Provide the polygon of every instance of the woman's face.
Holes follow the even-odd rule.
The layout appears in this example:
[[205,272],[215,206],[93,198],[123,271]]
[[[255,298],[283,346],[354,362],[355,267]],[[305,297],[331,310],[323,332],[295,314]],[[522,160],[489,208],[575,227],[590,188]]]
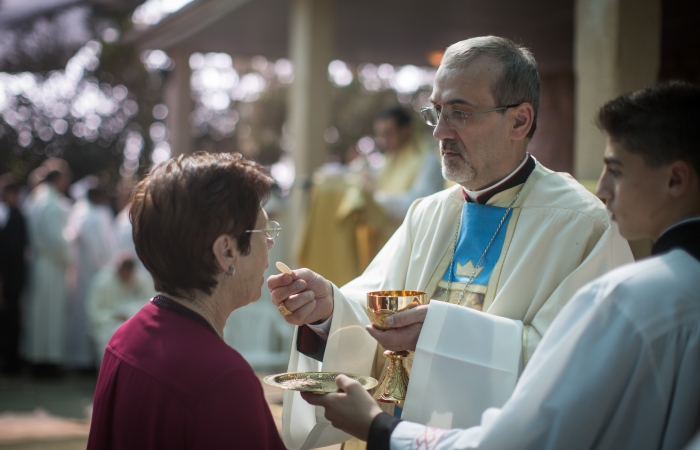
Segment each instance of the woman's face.
[[[264,281],[264,273],[269,264],[268,253],[274,244],[273,240],[267,237],[267,233],[261,232],[250,233],[250,252],[246,255],[241,255],[234,278],[238,278],[239,290],[239,300],[243,301],[242,306],[259,299],[261,295],[261,291]],[[266,228],[268,219],[266,212],[261,207],[258,214],[254,230],[262,230]]]

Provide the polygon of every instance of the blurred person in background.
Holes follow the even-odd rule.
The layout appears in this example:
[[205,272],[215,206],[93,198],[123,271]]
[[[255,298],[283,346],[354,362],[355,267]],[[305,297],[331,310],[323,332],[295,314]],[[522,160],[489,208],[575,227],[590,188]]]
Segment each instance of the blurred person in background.
[[31,267],[27,310],[26,338],[23,347],[26,358],[32,365],[32,374],[37,377],[57,377],[61,375],[61,367],[65,361],[65,336],[67,300],[66,281],[66,272],[69,262],[69,249],[68,242],[63,234],[69,212],[70,204],[65,194],[70,184],[70,173],[64,166],[59,169],[49,171],[42,183],[33,190],[27,218],[30,244],[33,252]]
[[393,220],[400,223],[405,216],[411,204],[419,198],[428,196],[444,188],[444,180],[442,176],[440,162],[436,153],[432,150],[426,151],[418,146],[414,138],[414,133],[409,113],[403,107],[395,107],[386,110],[379,114],[374,122],[375,140],[385,157],[385,162],[376,180],[375,185],[374,199],[385,209]]
[[[112,231],[114,238],[115,254],[119,254],[130,253],[135,255],[136,251],[133,239],[133,228],[129,217],[130,203],[130,199],[134,186],[133,180],[129,179],[123,179],[118,183],[116,201],[118,212],[112,223]],[[136,269],[140,277],[151,280],[149,283],[154,284],[150,274],[137,257],[135,263]]]
[[[43,193],[46,189],[46,185],[44,182],[48,173],[53,171],[57,171],[68,175],[67,188],[62,192],[63,196],[68,195],[72,176],[70,167],[66,161],[60,158],[49,158],[43,162],[40,166],[30,172],[27,178],[27,187],[29,190],[29,195],[23,199],[21,206],[22,210],[26,217],[31,209],[35,199]],[[69,205],[73,202],[66,196],[67,204]]]
[[[71,236],[72,263],[75,270],[75,283],[71,293],[66,340],[66,366],[82,370],[94,370],[96,361],[95,350],[90,343],[89,322],[86,305],[86,299],[89,288],[94,278],[101,269],[111,261],[115,248],[112,224],[114,214],[108,204],[108,196],[102,187],[92,187],[87,190],[85,198],[78,200],[73,206],[68,217],[66,234]],[[97,353],[102,354],[98,347]]]
[[116,330],[125,322],[139,311],[156,292],[153,287],[153,280],[138,270],[136,255],[129,252],[121,252],[114,260],[112,264],[108,264],[100,270],[93,280],[86,299],[86,307],[89,315],[91,336],[96,348],[98,360],[100,364],[105,350],[109,341]]
[[[384,111],[377,116],[374,125],[377,144],[384,154],[384,161],[380,168],[373,169],[376,153],[367,157],[363,155],[356,156],[346,168],[330,161],[315,173],[305,216],[305,222],[296,259],[304,266],[316,271],[322,271],[327,278],[338,284],[344,284],[360,275],[402,222],[412,202],[441,190],[445,185],[435,150],[427,151],[420,147],[414,138],[410,115],[404,108],[396,107]],[[337,254],[343,254],[343,258],[336,258]]]
[[116,251],[132,251],[135,255],[135,248],[132,233],[132,226],[129,217],[130,198],[135,184],[133,180],[122,178],[117,185],[116,204],[117,214],[113,221],[113,231],[115,239]]
[[26,274],[25,251],[28,245],[28,239],[25,219],[18,206],[19,186],[9,173],[0,177],[0,324],[0,358],[2,362],[2,373],[13,375],[20,373],[21,363],[19,355],[20,315],[19,301],[26,282]]
[[268,197],[272,181],[256,163],[243,159],[240,154],[211,154],[200,152],[181,156],[155,166],[134,190],[130,211],[137,254],[153,277],[158,294],[134,316],[118,329],[107,346],[100,371],[95,397],[88,449],[205,448],[245,448],[284,449],[257,377],[249,364],[222,339],[224,324],[232,311],[257,300],[261,295],[264,271],[268,266],[268,252],[281,228],[276,222],[269,222],[262,205]]

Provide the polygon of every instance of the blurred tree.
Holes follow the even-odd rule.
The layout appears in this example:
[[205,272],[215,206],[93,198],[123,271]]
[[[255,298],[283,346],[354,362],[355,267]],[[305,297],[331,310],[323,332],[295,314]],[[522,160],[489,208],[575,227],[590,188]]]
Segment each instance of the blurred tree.
[[[161,96],[160,88],[165,70],[147,71],[138,54],[131,48],[116,44],[121,24],[128,21],[128,15],[111,12],[91,19],[101,28],[94,28],[94,34],[101,36],[100,40],[90,40],[71,57],[62,70],[32,73],[0,74],[0,172],[10,171],[23,178],[48,157],[63,157],[71,165],[75,180],[90,174],[101,174],[100,178],[113,188],[122,176],[129,177],[141,167],[148,166],[149,143],[143,136],[153,121],[151,111]],[[46,65],[56,63],[49,58]]]
[[[85,16],[86,7],[80,7],[83,15],[57,11],[18,28],[15,38],[0,45],[0,65],[17,71],[33,68],[36,72],[0,73],[0,173],[10,171],[23,178],[47,157],[64,157],[73,169],[75,180],[95,173],[113,189],[122,178],[139,177],[152,163],[167,159],[170,155],[165,124],[168,109],[162,104],[163,86],[174,64],[164,51],[154,50],[138,53],[134,48],[119,43],[119,34],[133,25],[130,11],[116,11],[93,7]],[[285,129],[287,88],[293,79],[293,66],[286,60],[270,61],[263,57],[241,58],[215,53],[203,55],[195,52],[190,58],[192,94],[196,104],[189,118],[196,150],[239,152],[266,165],[272,165],[293,148],[293,141]],[[418,109],[426,104],[433,75],[431,69],[365,64],[352,68],[340,60],[329,65],[329,77],[334,84],[332,125],[324,134],[332,160],[346,162],[357,154],[357,142],[364,137],[373,137],[373,121],[379,111],[399,103],[414,111],[416,122],[420,122]],[[62,44],[50,41],[68,21],[68,16],[85,29],[73,33],[81,38],[68,39]],[[67,59],[68,49],[86,35],[93,37]],[[31,35],[36,53],[30,56],[29,46],[18,43]],[[62,70],[47,70],[66,60]],[[374,151],[374,145],[362,147],[365,153]]]

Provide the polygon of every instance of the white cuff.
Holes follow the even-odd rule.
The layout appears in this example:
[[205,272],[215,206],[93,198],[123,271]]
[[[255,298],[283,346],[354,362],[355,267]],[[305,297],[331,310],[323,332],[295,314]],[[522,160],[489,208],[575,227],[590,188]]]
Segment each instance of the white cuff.
[[392,432],[390,440],[390,450],[404,450],[416,448],[420,446],[419,442],[425,443],[425,441],[434,443],[434,449],[447,430],[429,427],[407,421],[401,421]]
[[320,324],[315,325],[307,324],[309,328],[313,331],[320,337],[324,340],[328,340],[328,335],[330,331],[332,319],[333,315],[331,314],[328,319]]

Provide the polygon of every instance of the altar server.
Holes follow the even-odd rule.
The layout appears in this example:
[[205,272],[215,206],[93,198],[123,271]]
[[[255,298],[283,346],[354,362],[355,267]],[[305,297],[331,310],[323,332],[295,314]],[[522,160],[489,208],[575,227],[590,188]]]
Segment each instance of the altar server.
[[486,410],[480,425],[466,430],[445,430],[398,420],[381,412],[370,396],[356,383],[343,376],[336,381],[347,394],[332,394],[322,397],[304,396],[311,403],[327,406],[326,416],[337,426],[367,440],[369,449],[548,449],[682,449],[691,440],[700,422],[700,295],[697,288],[700,275],[700,157],[695,130],[700,120],[700,87],[675,82],[646,88],[607,103],[598,113],[598,124],[607,134],[604,169],[598,185],[598,195],[605,200],[623,236],[630,239],[649,238],[655,240],[651,258],[616,269],[580,289],[555,320],[526,367],[510,400],[500,409]]
[[[388,289],[424,290],[430,299],[459,305],[449,317],[456,325],[436,324],[430,337],[449,339],[415,355],[402,418],[447,426],[472,426],[487,407],[501,406],[512,393],[522,364],[527,364],[555,316],[580,287],[614,267],[633,261],[629,247],[609,218],[603,203],[568,175],[547,170],[525,151],[535,131],[541,87],[533,55],[527,50],[504,38],[489,36],[460,41],[447,49],[437,72],[430,100],[433,106],[422,111],[427,124],[435,127],[433,135],[440,143],[443,176],[458,185],[413,203],[402,225],[362,275],[340,289],[306,268],[268,278],[273,301],[293,324],[298,325],[289,371],[340,371],[379,377],[383,366],[380,350],[415,350],[418,337],[427,333],[422,324],[427,306],[417,307],[407,322],[394,324],[395,329],[383,332],[371,327],[365,309],[367,292]],[[287,392],[284,400],[283,437],[289,449],[320,447],[345,440],[350,436],[332,428],[321,412],[301,400],[298,393]],[[492,316],[500,316],[502,328],[494,332]],[[457,346],[457,354],[447,350],[449,345]]]

